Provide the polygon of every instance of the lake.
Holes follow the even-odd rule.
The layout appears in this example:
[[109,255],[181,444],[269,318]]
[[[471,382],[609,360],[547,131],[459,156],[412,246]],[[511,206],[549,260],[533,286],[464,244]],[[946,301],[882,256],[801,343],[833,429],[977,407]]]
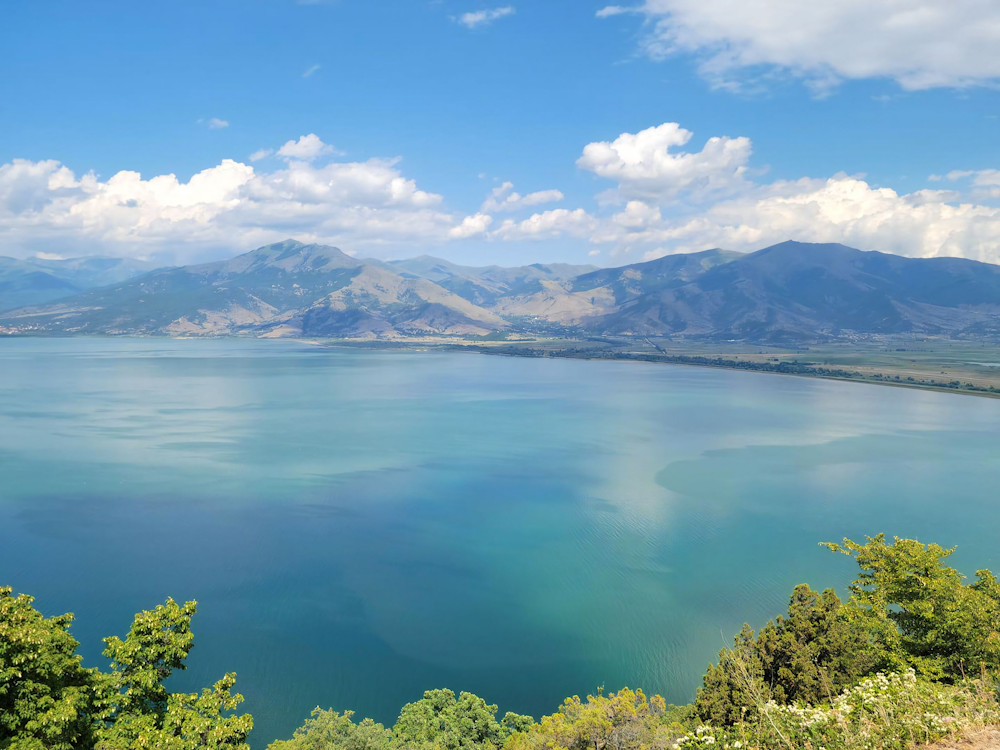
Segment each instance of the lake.
[[851,560],[820,548],[817,543],[884,532],[959,547],[953,563],[968,575],[980,567],[1000,568],[1000,400],[842,382],[656,364],[493,357],[474,354],[325,348],[286,341],[109,339],[0,340],[0,582],[33,595],[46,615],[73,611],[86,665],[103,665],[101,637],[127,632],[133,613],[171,597],[200,602],[189,669],[170,682],[173,689],[195,689],[233,671],[255,721],[254,748],[291,734],[315,706],[351,709],[391,725],[402,705],[435,686],[475,692],[507,712],[552,713],[567,695],[638,686],[678,703],[690,701],[706,666],[746,620],[756,627],[782,610],[795,583],[843,589],[853,573]]

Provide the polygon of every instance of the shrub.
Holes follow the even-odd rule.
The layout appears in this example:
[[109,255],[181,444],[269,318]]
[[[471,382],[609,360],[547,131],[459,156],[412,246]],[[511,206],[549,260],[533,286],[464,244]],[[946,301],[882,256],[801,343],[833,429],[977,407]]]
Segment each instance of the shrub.
[[680,738],[674,746],[676,750],[719,750],[727,748],[756,748],[760,750],[804,748],[824,748],[828,750],[907,750],[920,743],[933,741],[962,730],[977,728],[1000,720],[1000,708],[988,680],[966,681],[955,687],[917,678],[913,668],[902,672],[878,673],[843,691],[830,704],[821,706],[783,705],[771,701],[758,707],[756,720],[718,729],[705,725]]
[[607,695],[589,696],[585,702],[577,696],[567,699],[556,714],[544,717],[527,731],[511,737],[504,750],[554,750],[564,748],[568,750],[637,750],[641,748],[667,748],[685,731],[681,723],[692,715],[685,709],[667,705],[662,697],[654,696],[648,699],[642,691],[625,688],[618,692]]
[[884,534],[868,538],[864,546],[845,538],[843,545],[827,544],[830,549],[854,557],[862,571],[850,587],[852,595],[847,611],[853,622],[868,633],[871,651],[900,668],[909,666],[928,678],[952,682],[984,669],[995,672],[1000,670],[1000,584],[989,570],[978,570],[975,582],[965,586],[962,575],[942,562],[955,550],[896,537],[892,545],[886,544]]
[[384,727],[367,718],[358,724],[353,721],[353,711],[346,711],[342,714],[332,710],[323,710],[317,707],[302,727],[296,730],[291,740],[277,741],[269,745],[269,750],[326,750],[336,748],[340,750],[389,750],[393,734]]
[[813,703],[829,699],[839,691],[872,671],[877,662],[866,649],[867,635],[863,628],[848,617],[840,600],[831,589],[819,594],[805,584],[795,588],[790,600],[787,617],[779,617],[767,623],[757,636],[747,624],[735,639],[734,648],[721,650],[718,665],[709,665],[696,698],[695,711],[702,721],[716,725],[731,725],[752,715],[754,707],[769,700],[784,703],[800,702]]

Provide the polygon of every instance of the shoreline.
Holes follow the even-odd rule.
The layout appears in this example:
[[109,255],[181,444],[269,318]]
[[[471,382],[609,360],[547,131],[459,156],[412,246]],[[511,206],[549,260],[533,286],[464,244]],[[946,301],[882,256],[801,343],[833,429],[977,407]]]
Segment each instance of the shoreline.
[[428,351],[436,349],[457,352],[471,352],[491,356],[522,357],[540,359],[569,359],[593,361],[610,361],[673,365],[818,379],[861,384],[876,385],[996,399],[1000,397],[1000,389],[957,387],[933,380],[910,382],[887,376],[882,378],[867,376],[856,370],[837,368],[828,371],[823,368],[803,365],[766,365],[709,355],[634,354],[625,352],[615,352],[607,355],[555,349],[545,350],[471,344],[458,344],[446,342],[386,342],[349,340],[295,339],[304,344],[333,347],[397,350],[417,349]]
[[791,372],[730,365],[675,361],[660,359],[644,359],[629,357],[611,357],[556,355],[540,356],[516,354],[505,352],[478,351],[478,353],[494,356],[525,357],[560,359],[572,359],[594,361],[609,361],[630,362],[642,364],[654,364],[724,370],[790,377],[820,379],[866,385],[876,385],[935,392],[1000,399],[1000,392],[962,388],[955,388],[939,384],[935,385],[894,381],[887,379],[866,378],[860,374],[856,377],[817,373]]
[[[501,342],[492,346],[467,340],[463,343],[439,339],[423,340],[396,340],[342,339],[283,337],[266,340],[292,342],[318,347],[403,351],[407,350],[469,352],[492,356],[523,357],[541,359],[570,359],[594,361],[610,361],[673,365],[811,378],[991,398],[1000,398],[1000,385],[981,386],[954,380],[955,385],[932,379],[903,379],[899,376],[878,372],[883,377],[875,377],[849,366],[835,367],[799,363],[795,361],[759,362],[724,353],[672,354],[651,342],[657,353],[632,352],[615,349],[585,349],[557,344],[549,348],[520,347]],[[225,335],[221,336],[180,336],[91,334],[34,336],[22,335],[0,336],[0,339],[61,339],[65,338],[203,340],[265,340],[256,336]]]

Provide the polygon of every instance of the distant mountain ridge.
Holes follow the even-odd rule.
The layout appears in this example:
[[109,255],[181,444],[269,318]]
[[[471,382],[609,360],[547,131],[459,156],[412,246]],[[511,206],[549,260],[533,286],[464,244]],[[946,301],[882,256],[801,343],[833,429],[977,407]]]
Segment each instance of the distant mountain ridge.
[[955,258],[916,259],[858,250],[841,245],[786,242],[748,254],[715,249],[612,268],[541,263],[517,268],[463,266],[428,256],[388,262],[349,256],[337,248],[286,240],[220,262],[156,270],[111,285],[0,313],[0,328],[15,333],[85,333],[171,335],[228,335],[392,338],[431,335],[477,336],[499,331],[554,332],[632,336],[675,336],[767,342],[797,341],[854,334],[912,333],[991,336],[1000,334],[1000,266]]
[[63,260],[34,258],[28,259],[18,259],[0,256],[0,310],[40,304],[71,295],[87,289],[113,284],[132,278],[155,268],[155,264],[131,259],[92,257]]

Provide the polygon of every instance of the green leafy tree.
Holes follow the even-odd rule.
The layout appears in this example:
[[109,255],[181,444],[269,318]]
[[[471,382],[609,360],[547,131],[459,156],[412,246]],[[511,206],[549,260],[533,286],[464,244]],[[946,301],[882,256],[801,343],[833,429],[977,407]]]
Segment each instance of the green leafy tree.
[[112,674],[83,668],[76,650],[79,644],[68,632],[73,615],[46,618],[33,607],[33,599],[25,595],[13,596],[11,588],[0,588],[0,750],[193,750],[197,748],[247,748],[245,741],[252,726],[251,716],[233,714],[243,697],[232,692],[236,676],[228,674],[211,688],[198,693],[169,693],[162,683],[175,669],[180,669],[194,642],[189,625],[196,608],[194,601],[181,606],[171,600],[149,612],[138,614],[126,639],[108,638],[106,654],[112,661]]
[[382,725],[368,718],[356,724],[353,720],[354,711],[346,711],[342,714],[332,710],[324,710],[317,707],[303,726],[297,729],[291,740],[277,741],[269,745],[269,750],[389,750],[392,739],[392,733]]
[[448,750],[500,747],[513,730],[534,723],[532,718],[509,713],[499,723],[496,719],[497,705],[487,705],[482,698],[464,691],[456,698],[452,690],[431,690],[425,692],[422,699],[404,706],[392,731],[394,747],[403,748],[441,748]]
[[826,700],[883,664],[884,660],[873,655],[869,648],[867,630],[848,616],[840,600],[831,589],[818,594],[807,585],[799,585],[793,591],[786,616],[767,623],[757,636],[747,624],[735,639],[734,648],[721,651],[718,665],[710,665],[697,695],[694,709],[703,720],[719,725],[730,725],[746,718],[761,704],[771,700],[784,704],[797,702],[814,704]]
[[642,748],[669,747],[674,739],[684,734],[684,730],[676,721],[680,716],[676,707],[668,707],[661,696],[648,697],[641,691],[624,688],[616,693],[588,697],[584,702],[577,695],[567,699],[555,714],[543,717],[538,724],[511,736],[504,750],[546,750],[560,748],[571,750],[638,750]]
[[190,628],[191,620],[196,611],[196,602],[188,602],[181,606],[171,598],[163,605],[137,614],[124,641],[116,636],[105,639],[106,647],[104,655],[111,660],[113,683],[118,690],[110,720],[98,733],[97,750],[139,750],[143,748],[170,748],[174,750],[201,748],[249,748],[244,741],[252,728],[252,717],[248,715],[229,715],[243,700],[242,695],[231,693],[236,677],[231,673],[200,694],[169,693],[162,683],[176,670],[185,669],[184,661],[193,646],[193,635]]
[[70,614],[46,618],[33,607],[33,598],[23,594],[14,596],[10,587],[2,587],[0,591],[0,750],[71,750],[92,745],[95,727],[107,716],[110,691],[107,682],[96,670],[84,669],[81,664],[82,658],[75,653],[78,643],[68,632],[74,617]]
[[896,667],[912,666],[918,673],[932,679],[952,681],[983,669],[1000,671],[1000,584],[989,570],[978,570],[973,584],[963,584],[963,576],[943,562],[955,550],[895,537],[893,544],[887,544],[883,533],[862,544],[846,539],[840,544],[825,544],[831,550],[849,555],[857,561],[861,572],[850,588],[852,594],[849,611],[853,619],[869,632],[872,644]]

